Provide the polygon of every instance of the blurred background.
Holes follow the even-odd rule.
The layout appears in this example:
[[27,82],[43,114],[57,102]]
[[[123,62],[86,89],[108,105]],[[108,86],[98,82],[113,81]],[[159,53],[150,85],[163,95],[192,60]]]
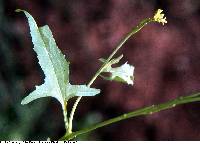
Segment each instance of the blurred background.
[[[20,103],[23,98],[36,88],[34,86],[43,83],[44,76],[42,71],[39,66],[33,47],[26,18],[23,13],[15,13],[14,10],[18,8],[27,10],[35,19],[39,26],[49,25],[53,33],[59,47],[70,62],[70,81],[74,84],[85,84],[90,80],[100,66],[98,59],[102,57],[107,57],[123,36],[134,26],[147,17],[152,17],[155,11],[159,8],[163,9],[167,17],[168,24],[164,26],[157,24],[150,24],[128,41],[117,54],[124,54],[121,64],[127,61],[131,64],[135,66],[135,84],[131,86],[114,82],[109,82],[98,78],[92,87],[99,88],[103,91],[98,96],[85,98],[82,99],[76,112],[74,122],[74,130],[80,129],[90,125],[138,108],[164,102],[179,96],[188,95],[193,93],[200,92],[200,1],[196,0],[164,0],[91,0],[93,1],[69,0],[0,0],[0,140],[45,140],[49,137],[56,140],[64,134],[64,126],[61,105],[54,99],[49,97],[37,100],[23,107]],[[200,103],[198,102],[179,106],[175,108],[150,115],[134,118],[119,122],[115,124],[101,128],[92,132],[78,137],[77,140],[200,140]],[[69,103],[69,109],[73,106],[74,98]]]

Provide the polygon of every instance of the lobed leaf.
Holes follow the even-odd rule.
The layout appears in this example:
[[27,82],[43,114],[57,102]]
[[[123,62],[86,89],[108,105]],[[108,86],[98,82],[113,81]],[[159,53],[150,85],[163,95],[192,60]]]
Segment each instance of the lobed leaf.
[[86,85],[71,85],[69,82],[69,63],[70,62],[66,61],[65,57],[61,52],[57,46],[50,29],[47,25],[42,27],[38,27],[33,17],[27,12],[19,9],[15,11],[18,12],[24,12],[28,20],[30,31],[31,36],[34,47],[34,51],[37,53],[37,57],[39,61],[39,63],[45,75],[44,84],[40,85],[41,86],[36,86],[36,90],[35,90],[22,100],[21,104],[26,104],[36,99],[43,97],[51,96],[54,97],[64,106],[64,102],[68,100],[70,98],[77,95],[84,96],[93,96],[101,92],[100,91],[99,89],[90,88],[85,86]]

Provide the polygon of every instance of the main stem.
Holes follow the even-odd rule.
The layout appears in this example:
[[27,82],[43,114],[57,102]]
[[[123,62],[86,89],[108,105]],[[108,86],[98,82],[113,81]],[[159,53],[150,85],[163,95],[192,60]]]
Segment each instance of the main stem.
[[[96,79],[106,67],[109,62],[118,51],[129,38],[133,35],[139,31],[146,25],[149,23],[155,21],[151,18],[146,18],[148,19],[144,19],[141,23],[140,21],[139,25],[133,28],[120,42],[114,50],[107,59],[96,73],[89,82],[87,86],[90,87]],[[83,96],[79,96],[75,102],[71,111],[69,121],[69,126],[67,132],[67,134],[71,134],[72,132],[72,123],[74,114],[78,104],[80,101],[82,97]]]
[[74,132],[70,134],[67,134],[58,140],[69,140],[74,138],[79,135],[89,132],[101,127],[106,126],[113,123],[119,122],[119,121],[127,119],[133,117],[145,115],[150,115],[157,112],[175,107],[175,106],[187,103],[193,102],[200,101],[200,93],[195,93],[197,94],[189,95],[191,96],[180,97],[173,100],[168,101],[168,102],[157,105],[154,105],[133,111],[119,116],[102,122],[96,124],[78,131]]

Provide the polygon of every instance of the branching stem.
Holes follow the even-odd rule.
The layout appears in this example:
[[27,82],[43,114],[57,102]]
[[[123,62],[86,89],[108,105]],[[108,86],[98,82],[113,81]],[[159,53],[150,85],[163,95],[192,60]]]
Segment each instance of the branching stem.
[[[120,42],[114,50],[106,60],[100,68],[92,78],[88,84],[87,86],[90,87],[96,79],[102,72],[106,67],[109,62],[118,51],[129,38],[139,31],[146,25],[149,23],[155,21],[151,18],[146,18],[148,19],[144,19],[141,23],[140,21],[140,24],[132,29]],[[72,123],[74,114],[78,104],[80,101],[82,97],[83,96],[79,96],[75,102],[71,111],[69,119],[69,128],[68,126],[67,134],[73,133],[72,132]]]

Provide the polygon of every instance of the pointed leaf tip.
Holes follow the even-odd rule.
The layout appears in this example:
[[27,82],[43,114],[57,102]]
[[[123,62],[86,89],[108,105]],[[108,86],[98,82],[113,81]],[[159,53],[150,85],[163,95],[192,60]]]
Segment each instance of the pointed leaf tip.
[[22,99],[21,104],[21,105],[25,105],[31,102],[29,101],[27,101],[27,97],[26,97]]
[[23,12],[25,10],[17,9],[16,8],[15,12]]
[[24,105],[28,103],[25,103],[24,98],[21,102],[21,105]]

